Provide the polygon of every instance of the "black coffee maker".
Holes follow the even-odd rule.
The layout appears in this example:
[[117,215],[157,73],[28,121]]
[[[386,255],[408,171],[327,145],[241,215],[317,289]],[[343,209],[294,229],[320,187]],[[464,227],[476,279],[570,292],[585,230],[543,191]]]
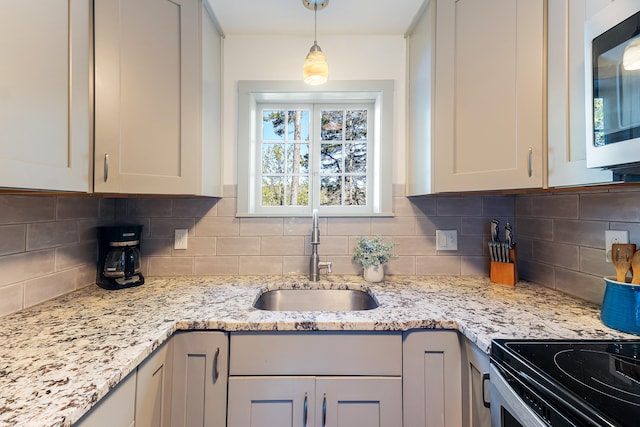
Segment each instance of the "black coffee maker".
[[141,265],[140,242],[142,225],[123,225],[125,226],[98,227],[98,242],[99,246],[97,276],[96,281],[99,286],[106,289],[113,290],[137,286],[144,283],[144,278],[141,272]]

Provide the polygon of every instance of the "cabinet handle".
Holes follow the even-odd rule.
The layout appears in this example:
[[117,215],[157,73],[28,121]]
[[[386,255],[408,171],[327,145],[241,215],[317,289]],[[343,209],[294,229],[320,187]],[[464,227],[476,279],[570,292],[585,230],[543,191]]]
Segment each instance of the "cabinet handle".
[[326,425],[326,417],[327,403],[326,392],[323,396],[322,415],[322,427],[325,427]]
[[490,380],[490,374],[488,373],[483,373],[482,376],[482,398],[483,404],[485,408],[490,408],[490,402],[486,400],[485,393],[485,383]]
[[107,182],[109,174],[109,156],[110,155],[106,154],[104,156],[104,182]]
[[308,393],[305,393],[303,408],[303,426],[306,427],[307,425],[308,405]]
[[219,357],[220,349],[218,347],[214,355],[213,362],[213,383],[215,384],[217,381],[219,377],[218,361]]
[[531,147],[528,150],[528,177],[532,178],[532,157],[533,151]]

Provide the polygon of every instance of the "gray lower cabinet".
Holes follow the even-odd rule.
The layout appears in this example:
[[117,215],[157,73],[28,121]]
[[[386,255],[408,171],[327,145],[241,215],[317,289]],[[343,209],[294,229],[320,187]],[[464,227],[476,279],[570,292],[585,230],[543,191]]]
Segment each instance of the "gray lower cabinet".
[[229,413],[228,426],[258,427],[305,426],[333,426],[340,427],[363,426],[386,426],[391,427],[400,425],[402,406],[401,402],[402,382],[401,377],[271,377],[246,376],[242,377],[231,377],[229,381]]
[[115,388],[106,396],[89,412],[73,425],[79,427],[135,427],[135,406],[136,384],[136,373],[135,371],[130,374]]
[[156,351],[142,363],[138,366],[137,373],[135,420],[135,427],[168,427],[170,422],[171,394],[172,364],[172,341],[170,340]]
[[173,375],[172,388],[171,427],[224,427],[226,422],[227,388],[229,343],[226,333],[215,331],[191,331],[187,332],[177,332],[171,339],[173,346]]
[[490,427],[491,423],[489,387],[489,366],[490,364],[489,355],[481,350],[474,344],[464,337],[462,339],[462,366],[463,402],[464,426],[473,427]]
[[106,396],[89,412],[74,425],[84,427],[169,427],[170,390],[171,372],[172,367],[171,358],[171,342],[168,342],[155,351]]
[[366,426],[397,427],[402,425],[402,350],[401,333],[308,332],[286,333],[232,333],[230,339],[230,361],[228,427],[280,427],[284,425],[295,427],[319,427]]
[[463,425],[462,406],[461,367],[461,356],[459,336],[456,331],[428,330],[414,330],[405,333],[403,339],[403,397],[404,427],[458,427]]

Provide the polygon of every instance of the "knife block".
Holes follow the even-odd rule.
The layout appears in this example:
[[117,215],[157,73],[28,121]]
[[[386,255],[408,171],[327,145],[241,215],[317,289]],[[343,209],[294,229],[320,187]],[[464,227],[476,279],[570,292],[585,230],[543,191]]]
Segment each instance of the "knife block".
[[514,247],[509,250],[509,258],[512,262],[501,262],[491,261],[490,272],[490,280],[492,283],[513,286],[518,282],[517,253],[515,244]]

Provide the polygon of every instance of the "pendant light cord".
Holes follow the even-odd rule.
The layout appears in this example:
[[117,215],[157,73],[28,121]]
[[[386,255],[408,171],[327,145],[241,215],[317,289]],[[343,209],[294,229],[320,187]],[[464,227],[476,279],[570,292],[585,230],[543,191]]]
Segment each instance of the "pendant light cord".
[[318,44],[317,43],[317,3],[314,3],[314,45]]

